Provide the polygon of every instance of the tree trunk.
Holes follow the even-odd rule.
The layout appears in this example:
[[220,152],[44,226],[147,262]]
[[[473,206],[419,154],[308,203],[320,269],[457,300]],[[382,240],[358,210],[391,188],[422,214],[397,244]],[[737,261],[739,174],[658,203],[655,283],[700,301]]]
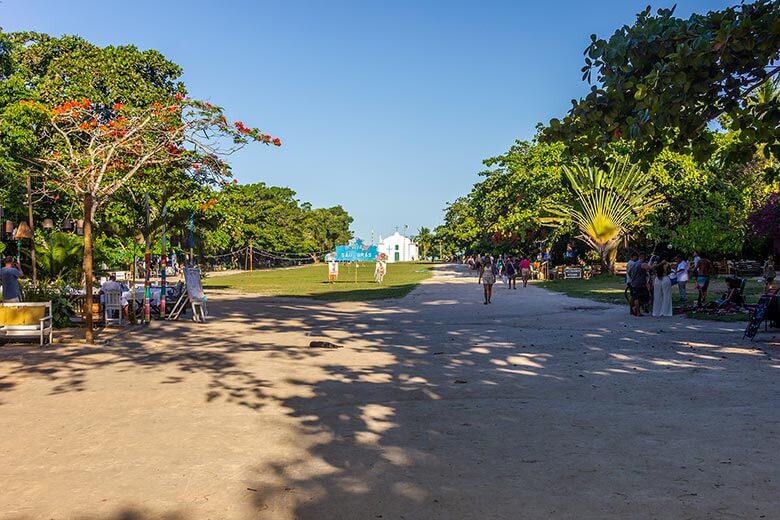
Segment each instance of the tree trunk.
[[609,260],[609,254],[606,249],[602,249],[599,251],[601,260],[601,272],[607,274],[612,274],[611,268]]
[[92,221],[93,219],[93,200],[91,194],[85,194],[83,203],[84,219],[84,249],[83,268],[85,280],[84,288],[85,290],[85,301],[84,306],[86,331],[85,332],[85,342],[89,344],[94,344],[93,317],[92,309],[93,265]]

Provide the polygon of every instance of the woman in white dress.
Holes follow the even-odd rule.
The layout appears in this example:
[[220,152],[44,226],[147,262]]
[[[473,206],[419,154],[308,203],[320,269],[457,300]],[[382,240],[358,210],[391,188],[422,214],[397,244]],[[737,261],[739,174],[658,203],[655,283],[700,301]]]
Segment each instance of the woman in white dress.
[[672,289],[671,280],[669,276],[669,264],[664,261],[654,266],[655,274],[655,278],[653,284],[653,303],[652,316],[673,316],[672,303]]

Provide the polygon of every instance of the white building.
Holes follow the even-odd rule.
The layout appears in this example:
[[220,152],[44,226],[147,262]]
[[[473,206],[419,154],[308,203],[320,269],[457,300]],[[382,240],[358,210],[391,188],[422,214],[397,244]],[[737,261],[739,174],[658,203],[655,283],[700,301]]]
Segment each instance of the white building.
[[419,259],[418,246],[408,238],[395,231],[395,234],[383,239],[380,235],[380,241],[377,247],[380,254],[385,253],[388,259],[388,262],[415,261]]

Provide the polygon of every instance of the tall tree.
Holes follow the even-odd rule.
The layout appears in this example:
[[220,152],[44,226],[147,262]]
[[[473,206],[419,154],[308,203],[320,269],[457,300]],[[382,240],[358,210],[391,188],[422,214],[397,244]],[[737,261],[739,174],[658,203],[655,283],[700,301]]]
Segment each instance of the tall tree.
[[632,228],[638,226],[647,215],[662,201],[662,197],[652,194],[653,187],[647,183],[636,166],[625,160],[613,163],[608,171],[591,165],[573,164],[563,168],[570,192],[574,197],[566,202],[552,201],[545,206],[550,215],[539,220],[545,224],[557,226],[573,223],[579,232],[579,238],[599,253],[603,266],[608,269],[614,260],[614,254],[620,242]]
[[[38,137],[41,149],[48,152],[26,159],[30,164],[41,171],[55,186],[82,199],[84,220],[84,273],[87,310],[91,308],[93,265],[93,240],[92,231],[96,210],[134,178],[152,168],[182,170],[200,183],[214,182],[229,175],[229,168],[221,157],[233,152],[251,140],[278,145],[280,141],[242,123],[229,124],[220,108],[204,102],[190,100],[178,93],[174,102],[165,105],[156,102],[147,107],[133,108],[116,102],[109,109],[94,104],[88,99],[69,101],[52,108],[36,101],[22,101],[18,103],[20,112],[28,112],[39,119],[40,125],[33,129]],[[92,342],[92,312],[86,312],[87,341]]]
[[419,247],[421,252],[420,259],[427,259],[430,250],[433,244],[434,236],[430,229],[426,227],[421,227],[416,235],[413,239]]
[[[719,11],[691,15],[687,20],[674,16],[674,9],[661,9],[653,16],[649,7],[638,15],[634,25],[621,27],[607,41],[592,34],[590,45],[586,48],[582,79],[595,82],[586,98],[572,101],[573,107],[564,120],[553,119],[543,132],[544,140],[566,142],[574,154],[594,155],[607,143],[627,139],[635,144],[633,154],[650,161],[665,148],[693,153],[698,159],[707,159],[717,147],[708,125],[722,115],[727,115],[731,129],[741,129],[754,145],[765,143],[765,154],[779,156],[778,126],[780,122],[780,105],[776,99],[760,104],[748,103],[749,95],[780,72],[776,62],[780,54],[780,3],[775,0],[757,0]],[[747,160],[753,151],[742,149],[739,160]]]

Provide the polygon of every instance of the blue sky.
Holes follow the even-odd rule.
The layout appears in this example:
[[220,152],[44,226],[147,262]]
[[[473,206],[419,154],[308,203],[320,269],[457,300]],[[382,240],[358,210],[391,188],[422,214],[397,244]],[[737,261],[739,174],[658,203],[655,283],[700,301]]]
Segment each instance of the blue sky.
[[[591,33],[607,37],[619,26],[632,23],[636,14],[648,4],[647,0],[563,1],[406,1],[356,1],[145,0],[1,0],[0,23],[5,31],[31,30],[53,34],[77,34],[97,44],[133,44],[143,49],[155,48],[182,67],[190,95],[224,106],[228,115],[283,139],[283,148],[247,147],[231,161],[240,182],[261,182],[292,187],[301,199],[320,207],[341,204],[355,217],[354,232],[365,239],[408,227],[412,230],[441,223],[445,204],[468,191],[482,169],[481,160],[503,153],[515,139],[531,139],[536,124],[564,114],[573,99],[589,89],[581,79],[582,53]],[[721,8],[738,3],[718,0],[677,0],[679,16]],[[672,6],[673,1],[652,2],[653,8]]]

